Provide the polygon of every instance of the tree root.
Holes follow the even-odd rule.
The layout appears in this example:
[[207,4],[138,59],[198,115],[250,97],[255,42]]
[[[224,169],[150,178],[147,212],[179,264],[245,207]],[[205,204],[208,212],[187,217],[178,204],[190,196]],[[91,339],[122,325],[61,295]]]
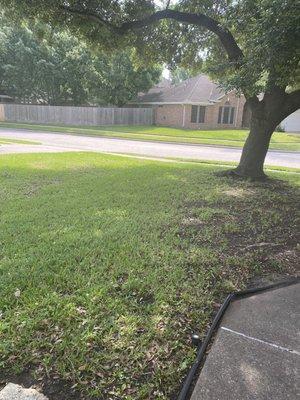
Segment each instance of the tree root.
[[232,170],[228,170],[220,171],[215,173],[215,176],[222,177],[229,177],[234,179],[245,180],[249,180],[253,182],[264,182],[269,180],[268,176],[263,173],[262,175],[258,176],[253,176],[245,174],[245,175],[240,173],[237,169],[230,169]]

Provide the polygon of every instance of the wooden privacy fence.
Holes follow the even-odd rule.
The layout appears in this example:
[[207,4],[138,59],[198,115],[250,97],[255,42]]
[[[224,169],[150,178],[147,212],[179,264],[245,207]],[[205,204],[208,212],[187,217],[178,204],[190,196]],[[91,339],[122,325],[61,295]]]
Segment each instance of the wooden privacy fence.
[[153,125],[153,108],[111,108],[89,107],[55,106],[31,105],[5,104],[0,104],[0,121],[23,122],[74,125],[112,125],[116,124],[135,125]]

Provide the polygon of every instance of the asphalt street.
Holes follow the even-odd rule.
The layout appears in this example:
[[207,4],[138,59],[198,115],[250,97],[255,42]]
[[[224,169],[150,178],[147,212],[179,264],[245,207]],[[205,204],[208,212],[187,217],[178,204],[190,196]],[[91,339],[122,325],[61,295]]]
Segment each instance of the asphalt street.
[[[0,149],[0,154],[46,152],[85,151],[108,153],[130,154],[149,157],[170,158],[182,158],[186,159],[234,162],[239,160],[241,153],[241,149],[217,146],[199,145],[145,141],[110,138],[72,135],[49,132],[43,132],[20,129],[0,128],[0,138],[19,139],[39,142],[39,145],[19,144],[1,144]],[[270,150],[266,158],[266,165],[300,168],[300,152],[278,151]]]

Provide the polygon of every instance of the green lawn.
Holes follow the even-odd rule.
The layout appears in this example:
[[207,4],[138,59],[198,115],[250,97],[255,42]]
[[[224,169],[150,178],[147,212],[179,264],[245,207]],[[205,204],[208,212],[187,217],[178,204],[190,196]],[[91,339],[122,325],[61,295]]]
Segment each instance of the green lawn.
[[34,141],[23,140],[13,139],[4,138],[0,137],[0,145],[3,144],[39,144],[38,142]]
[[[242,147],[249,131],[245,130],[207,130],[209,131],[181,129],[165,127],[151,126],[120,126],[116,125],[112,126],[70,126],[48,125],[8,123],[0,123],[0,127],[23,128],[27,128],[32,130],[53,131],[72,134],[126,138],[131,139],[157,141],[169,141],[173,142],[217,145],[238,147]],[[288,133],[283,133],[275,132],[272,138],[270,148],[279,150],[300,151],[300,135]]]
[[64,153],[66,154],[4,155],[0,159],[0,376],[17,374],[29,367],[39,382],[66,382],[69,388],[65,398],[61,393],[60,400],[72,399],[72,391],[78,390],[75,399],[120,399],[124,400],[169,399],[176,394],[196,351],[189,344],[190,333],[197,332],[204,336],[213,313],[228,292],[243,287],[250,278],[266,274],[293,272],[297,266],[296,249],[297,222],[295,212],[299,190],[299,173],[271,173],[273,177],[284,179],[263,184],[237,181],[214,176],[219,166],[163,162],[89,153]]

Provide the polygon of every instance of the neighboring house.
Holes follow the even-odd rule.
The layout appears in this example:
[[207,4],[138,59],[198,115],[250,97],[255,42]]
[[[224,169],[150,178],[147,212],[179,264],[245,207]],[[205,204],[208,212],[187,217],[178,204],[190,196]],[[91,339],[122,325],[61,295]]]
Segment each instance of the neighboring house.
[[290,115],[284,120],[282,122],[279,126],[283,127],[286,132],[299,132],[300,134],[300,109],[299,109]]
[[237,96],[233,91],[226,93],[216,84],[210,80],[208,76],[202,74],[184,81],[177,85],[171,85],[169,81],[165,80],[151,89],[145,94],[139,94],[135,101],[131,101],[131,105],[147,107],[153,107],[155,111],[154,116],[154,120],[155,124],[169,126],[199,129],[224,128],[239,128],[247,124],[248,117],[243,117],[245,101],[244,96]]

